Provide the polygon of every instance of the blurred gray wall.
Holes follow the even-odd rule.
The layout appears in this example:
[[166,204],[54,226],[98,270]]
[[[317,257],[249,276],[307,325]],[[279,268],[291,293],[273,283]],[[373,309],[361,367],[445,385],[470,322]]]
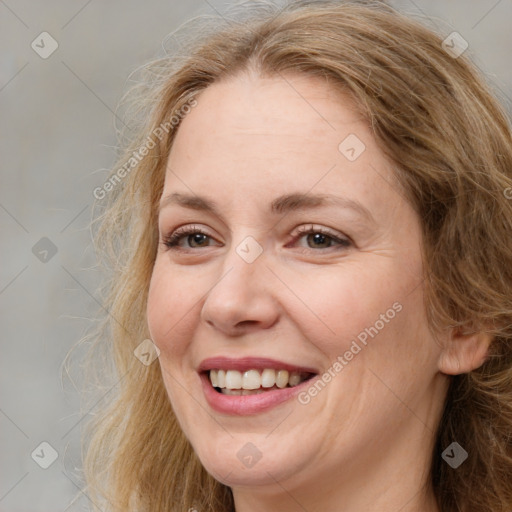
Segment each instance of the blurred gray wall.
[[[0,275],[1,348],[0,387],[0,512],[38,512],[84,510],[89,506],[86,494],[70,506],[71,499],[84,487],[80,477],[79,436],[84,417],[79,408],[79,397],[69,380],[61,380],[61,366],[65,355],[93,322],[99,306],[94,294],[98,281],[88,227],[93,189],[103,183],[107,169],[114,163],[114,111],[130,72],[158,53],[166,36],[191,16],[223,10],[224,2],[209,0],[172,1],[94,0],[54,1],[0,0],[0,228],[1,232]],[[401,0],[394,3],[409,13],[430,18],[434,27],[448,25],[469,43],[468,50],[481,70],[495,83],[497,92],[510,109],[512,94],[512,31],[512,0]]]

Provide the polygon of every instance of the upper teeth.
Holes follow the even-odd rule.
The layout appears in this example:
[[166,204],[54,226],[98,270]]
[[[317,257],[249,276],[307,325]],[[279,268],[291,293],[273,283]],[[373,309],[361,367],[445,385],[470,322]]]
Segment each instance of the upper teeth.
[[261,371],[253,369],[243,372],[232,370],[218,370],[214,369],[209,371],[209,376],[213,387],[233,389],[238,389],[255,390],[261,387],[266,388],[270,388],[275,385],[279,388],[283,388],[289,385],[290,387],[295,386],[307,378],[307,374],[302,374],[299,372],[289,372],[286,370],[265,369]]

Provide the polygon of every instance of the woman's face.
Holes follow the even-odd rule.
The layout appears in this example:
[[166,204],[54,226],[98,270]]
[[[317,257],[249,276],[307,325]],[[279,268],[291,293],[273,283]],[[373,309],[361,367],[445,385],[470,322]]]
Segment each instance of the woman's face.
[[[151,282],[147,317],[152,338],[161,351],[159,360],[170,401],[183,430],[206,469],[220,481],[235,488],[282,489],[301,495],[304,483],[316,483],[316,492],[334,482],[355,482],[379,472],[392,478],[408,479],[427,466],[432,445],[430,436],[437,423],[446,387],[437,367],[440,348],[428,330],[424,311],[419,219],[398,188],[392,169],[350,100],[318,79],[293,74],[282,78],[262,78],[246,74],[211,85],[197,99],[199,104],[183,119],[169,157],[159,219],[160,242]],[[216,390],[210,382],[208,370],[215,370],[213,377]]]

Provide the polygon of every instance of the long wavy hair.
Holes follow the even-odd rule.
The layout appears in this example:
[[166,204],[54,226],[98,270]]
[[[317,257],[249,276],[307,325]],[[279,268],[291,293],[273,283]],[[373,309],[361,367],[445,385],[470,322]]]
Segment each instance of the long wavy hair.
[[[421,221],[425,284],[426,313],[433,330],[452,327],[467,331],[484,331],[493,336],[487,361],[476,370],[452,377],[434,448],[429,477],[442,512],[510,512],[512,508],[512,143],[510,121],[481,74],[466,57],[449,51],[454,45],[421,23],[399,13],[382,2],[298,1],[279,6],[263,2],[250,2],[222,17],[199,17],[184,25],[166,41],[168,53],[143,67],[124,105],[127,130],[120,137],[123,149],[109,179],[94,192],[97,200],[93,225],[96,249],[108,275],[101,292],[107,314],[96,333],[89,363],[95,373],[86,382],[104,382],[107,370],[114,377],[84,436],[84,467],[90,499],[103,511],[171,512],[195,509],[201,512],[233,512],[232,491],[205,471],[178,424],[165,389],[158,362],[145,366],[134,355],[134,350],[149,336],[146,315],[148,289],[158,243],[157,207],[163,186],[166,161],[180,122],[210,84],[253,67],[263,76],[281,77],[288,71],[321,78],[348,93],[369,123],[382,152],[394,162],[396,175]],[[455,440],[470,454],[456,471],[443,461],[440,453]]]

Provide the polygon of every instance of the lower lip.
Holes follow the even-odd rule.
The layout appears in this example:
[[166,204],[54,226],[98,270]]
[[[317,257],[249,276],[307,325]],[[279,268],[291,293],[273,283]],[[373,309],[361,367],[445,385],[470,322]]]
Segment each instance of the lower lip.
[[215,390],[211,384],[209,377],[206,373],[202,373],[200,376],[205,397],[211,408],[218,412],[226,414],[243,416],[244,415],[253,415],[270,409],[290,399],[298,394],[303,387],[310,386],[313,379],[307,380],[296,386],[268,391],[259,394],[249,395],[225,395]]

